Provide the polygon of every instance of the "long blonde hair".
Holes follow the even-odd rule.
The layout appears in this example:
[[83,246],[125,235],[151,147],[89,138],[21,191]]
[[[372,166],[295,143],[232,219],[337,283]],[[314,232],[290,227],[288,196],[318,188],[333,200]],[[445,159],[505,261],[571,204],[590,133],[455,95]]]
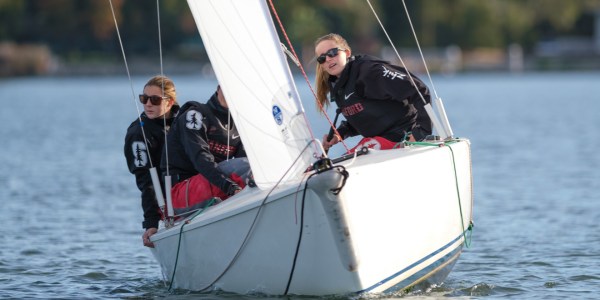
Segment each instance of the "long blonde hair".
[[175,86],[172,80],[169,78],[165,76],[161,75],[156,75],[148,80],[144,87],[149,86],[155,86],[161,88],[161,90],[164,90],[164,96],[167,97],[171,98],[174,102],[173,104],[178,104],[177,99],[176,93]]
[[[322,64],[317,63],[316,68],[316,76],[315,80],[318,108],[321,113],[325,113],[326,109],[330,103],[327,98],[327,94],[329,93],[329,74],[322,68]],[[340,35],[335,33],[330,33],[326,35],[321,37],[316,40],[314,46],[316,47],[320,42],[328,40],[334,41],[338,47],[346,50],[352,51],[348,44],[346,40]]]

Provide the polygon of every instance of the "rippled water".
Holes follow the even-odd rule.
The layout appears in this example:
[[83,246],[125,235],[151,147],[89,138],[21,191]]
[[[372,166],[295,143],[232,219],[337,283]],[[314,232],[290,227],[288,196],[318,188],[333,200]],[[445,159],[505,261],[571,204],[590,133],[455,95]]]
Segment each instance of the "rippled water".
[[[600,167],[600,73],[506,74],[478,74],[435,78],[435,87],[445,103],[455,134],[472,140],[475,205],[475,226],[471,247],[465,250],[443,286],[406,295],[381,295],[374,298],[432,298],[595,299],[600,291]],[[141,209],[133,177],[128,173],[122,152],[125,129],[137,115],[129,81],[123,77],[96,77],[92,78],[31,78],[0,80],[0,140],[0,214],[5,222],[0,231],[0,298],[30,298],[93,299],[114,298],[227,299],[266,297],[222,294],[197,294],[180,291],[169,292],[163,282],[159,267],[148,250],[141,245]],[[215,81],[192,76],[174,76],[181,101],[207,99],[214,89]],[[304,81],[298,81],[308,115],[318,137],[326,131],[326,122],[316,113]],[[138,93],[147,78],[133,78],[134,93]]]

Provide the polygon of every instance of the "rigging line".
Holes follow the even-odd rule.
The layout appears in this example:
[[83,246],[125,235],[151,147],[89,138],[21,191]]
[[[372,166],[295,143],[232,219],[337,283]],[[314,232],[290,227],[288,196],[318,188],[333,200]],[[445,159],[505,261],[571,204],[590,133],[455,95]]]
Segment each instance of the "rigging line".
[[[310,123],[304,111],[301,101],[297,92],[294,93],[298,98],[292,97],[294,105],[298,110],[294,113],[294,120],[296,116],[301,115],[306,125]],[[268,58],[265,55],[263,51],[257,51],[261,54],[259,56],[264,64],[267,65],[269,64]],[[294,86],[294,80],[290,77],[286,77],[286,81],[290,86],[290,87]],[[307,129],[312,139],[315,139],[315,136],[310,125]],[[243,18],[241,16],[237,7],[234,7],[234,10],[238,16],[238,19],[243,21]],[[283,62],[288,68],[289,73],[289,66],[286,59],[283,54]],[[262,76],[260,78],[265,86],[268,87]],[[276,78],[273,72],[269,72],[271,76],[275,79]],[[277,38],[279,48],[282,45]],[[318,149],[319,148],[315,147],[314,151],[318,153]],[[267,11],[266,16],[269,18],[271,18]],[[247,35],[251,37],[252,36],[248,31]],[[247,30],[248,26],[245,26],[244,29]],[[238,43],[234,38],[234,42]],[[253,61],[250,59],[251,65]],[[254,42],[255,48],[257,46]],[[277,36],[276,32],[273,33]],[[241,45],[239,48],[242,49]]]
[[407,75],[409,78],[411,83],[417,92],[421,99],[425,105],[428,104],[421,92],[418,88],[411,74],[396,48],[386,30],[380,19],[377,14],[370,2],[370,0],[366,0],[380,26],[381,27],[389,42],[395,53],[400,61],[402,65],[407,71]]
[[295,224],[299,223],[298,222],[297,202],[298,198],[298,193],[302,185],[302,183],[306,177],[306,172],[305,172],[302,178],[302,179],[298,185],[298,187],[296,190],[295,196],[294,199],[294,210]]
[[[463,211],[461,201],[460,190],[457,173],[456,166],[455,156],[453,150],[451,146],[445,144],[449,149],[451,154],[454,174],[455,180],[455,185],[457,194],[459,210],[460,214],[460,218],[462,229],[462,234],[464,239],[464,243],[466,247],[466,248],[470,248],[471,242],[471,238],[467,239],[464,223]],[[472,229],[471,222],[468,227],[468,230],[471,231]]]
[[[290,40],[281,21],[273,4],[272,0],[268,0],[272,11],[275,17],[289,47],[294,56],[296,61],[298,61],[298,66],[308,86],[312,93],[315,100],[319,106],[322,112],[324,112],[323,106],[317,101],[317,96],[310,82],[306,73]],[[337,135],[341,136],[326,113],[324,114],[331,128],[333,128]],[[341,141],[346,150],[349,151],[349,149],[343,140]]]
[[[297,261],[303,233],[304,223],[305,207],[306,193],[308,181],[310,179],[316,174],[319,173],[315,172],[308,177],[305,182],[302,197],[301,208],[300,221],[297,244],[296,245],[294,258],[292,262],[292,267],[291,267],[289,276],[285,291],[284,291],[283,295],[287,295],[292,281]],[[296,190],[296,195],[298,192]]]
[[[118,24],[114,10],[112,0],[109,0],[112,16],[114,21],[119,43],[124,61],[125,66],[130,85],[132,96],[133,101],[138,115],[138,121],[139,121],[146,148],[146,150],[149,154],[148,149],[148,144],[144,127],[144,123],[141,118],[141,114],[139,108],[138,103],[135,99],[135,94],[133,85],[128,65],[119,29]],[[148,155],[147,154],[150,164],[150,168],[154,168],[151,155]]]
[[[246,89],[253,97],[255,99],[261,99],[254,91],[256,87],[252,88],[246,84],[247,80],[245,80],[237,75],[236,71],[237,67],[233,67],[223,55],[218,51],[213,52],[220,57],[224,65],[229,68],[230,72]],[[223,26],[228,32],[231,37],[235,36],[240,34],[233,34],[226,25],[226,23],[218,13],[217,16]],[[210,43],[205,43],[205,47],[211,47],[212,42],[213,38],[207,33],[207,38]],[[241,51],[247,61],[251,62],[253,59],[247,56],[246,51]],[[265,80],[261,75],[259,77],[266,87],[269,88]],[[238,44],[237,43],[234,38],[234,41],[239,49],[243,49],[245,48]],[[237,117],[244,118],[238,112]],[[248,32],[246,33],[249,37],[252,34]],[[262,106],[266,109],[271,110],[271,108]],[[213,5],[212,9],[216,11]],[[252,64],[253,69],[257,69],[253,66]],[[271,94],[275,94],[272,91]],[[235,9],[235,6],[232,8]]]
[[[302,197],[301,208],[300,226],[294,257],[290,271],[290,273],[286,287],[283,295],[287,295],[295,272],[295,267],[296,267],[303,234],[304,223],[305,209],[306,193],[309,180],[314,176],[321,173],[329,171],[334,170],[338,172],[344,176],[344,179],[342,183],[342,186],[335,191],[335,189],[329,190],[335,195],[339,194],[345,183],[348,176],[348,172],[346,171],[345,167],[341,166],[332,166],[331,168],[324,170],[317,170],[307,178],[304,184],[304,188]],[[340,171],[341,168],[344,171]],[[301,187],[299,185],[298,189]]]
[[[236,71],[235,73],[236,68],[235,68],[230,64],[228,62],[222,55],[219,51],[215,51],[215,55],[217,55],[222,59],[223,63],[223,65],[227,67],[231,74],[232,75],[239,81],[242,86],[244,86],[249,93],[251,97],[248,98],[259,99],[260,97],[254,92],[254,88],[252,88],[248,85],[246,83],[243,78],[237,75]],[[241,119],[247,120],[243,115],[239,114],[238,115],[239,120],[243,120]],[[208,35],[207,38],[210,42],[212,42],[212,38]],[[251,122],[250,121],[248,125],[252,125],[256,127],[255,125],[251,124]],[[231,108],[230,111],[231,113]]]
[[417,36],[412,22],[411,18],[404,0],[402,0],[402,1],[408,21],[416,43],[418,49],[425,69],[436,98],[439,98],[434,84],[431,76],[426,62]]
[[[190,220],[185,220],[182,224],[180,228],[178,241],[177,248],[177,252],[172,274],[170,279],[170,283],[168,287],[169,292],[170,291],[174,282],[175,277],[179,259],[180,249],[181,242],[182,238],[183,229],[185,225],[189,224],[192,220],[203,212],[208,208],[214,204],[215,200],[215,198],[211,198],[205,206],[199,210],[194,213],[189,219]],[[162,275],[165,276],[165,274]]]
[[[231,113],[231,112],[228,108],[228,113],[227,130],[227,148],[226,161],[230,160],[229,159],[230,153],[230,138],[231,140],[230,131]],[[222,91],[221,92],[222,94]]]
[[[213,10],[223,26],[228,32],[230,37],[235,37],[241,34],[238,31],[235,35],[227,25],[230,22],[226,22],[211,3],[209,2],[211,5]],[[254,62],[257,60],[250,57],[248,57],[247,51],[241,51],[247,62],[251,65],[253,69],[258,69],[254,67]],[[232,4],[231,10],[235,12],[238,16],[237,21],[244,24],[244,20],[239,13],[238,7]],[[259,55],[264,65],[269,65],[268,60],[264,57],[264,53],[261,51],[257,51],[262,55]],[[252,33],[248,31],[249,26],[242,26],[246,32],[242,34],[249,37],[252,37]],[[249,47],[244,47],[238,43],[237,39],[233,38],[232,40],[236,45],[238,49],[245,49]],[[265,87],[269,88],[268,82],[263,76],[259,76]],[[273,81],[276,81],[276,76],[271,72],[268,73],[271,75]],[[251,43],[257,50],[261,47],[255,43]],[[270,91],[271,95],[275,92]],[[250,39],[255,42],[252,38]]]
[[284,173],[273,187],[269,191],[265,197],[261,202],[259,206],[256,214],[241,245],[232,259],[222,272],[221,274],[216,277],[213,281],[203,288],[199,289],[200,292],[207,290],[223,276],[227,273],[227,272],[233,265],[240,255],[247,244],[252,233],[257,223],[260,213],[265,205],[267,200],[273,191],[278,187],[282,180],[286,177],[287,173],[292,170],[294,165],[299,161],[303,154],[315,140],[309,141],[289,167]]
[[[165,84],[164,79],[163,60],[162,45],[161,24],[159,0],[156,0],[157,14],[158,37],[159,55],[160,67],[161,81],[162,97],[165,97]],[[168,147],[167,142],[167,116],[170,112],[167,111],[163,116],[163,121],[164,145],[166,161],[166,176],[170,176],[169,157]],[[163,98],[161,102],[161,106],[166,105]],[[165,191],[165,193],[170,192],[171,191]]]
[[[215,51],[215,55],[218,55],[222,59],[223,63],[229,70],[231,75],[233,75],[246,90],[249,94],[249,99],[259,99],[260,97],[255,93],[254,88],[251,88],[244,79],[239,76],[236,72],[236,68],[235,68],[224,58],[220,52]],[[242,115],[237,113],[238,120],[248,120]],[[247,125],[256,127],[257,126],[248,121]],[[209,36],[207,36],[208,40],[212,43],[212,38]],[[249,148],[245,151],[253,151],[252,148]],[[276,138],[271,135],[267,135],[271,137]],[[231,113],[231,108],[229,108],[229,109]],[[269,108],[265,108],[267,109],[272,110]],[[207,43],[206,45],[211,43]]]
[[[295,114],[297,116],[299,112],[303,112],[303,108],[300,99],[295,99],[292,97],[294,103],[298,110]],[[258,52],[263,64],[268,65],[269,63],[269,58],[265,57],[265,52],[259,50]],[[238,16],[238,20],[244,21],[239,12],[238,8],[234,6],[234,10]],[[294,86],[293,78],[286,77],[286,81],[290,86]],[[307,127],[308,131],[312,139],[316,139],[310,127]],[[289,67],[286,59],[284,54],[282,57],[282,63]],[[247,36],[251,37],[252,35],[248,30],[249,26],[244,26],[244,28],[247,32]],[[308,120],[305,114],[302,114],[306,124],[309,124]],[[272,22],[270,14],[266,12],[265,16]],[[269,72],[274,81],[276,77],[273,72]],[[277,45],[281,48],[281,44],[277,38]],[[264,78],[260,77],[260,78],[267,87],[269,86],[264,82]],[[275,30],[274,35],[278,37]],[[233,39],[236,43],[237,45],[237,40]],[[253,62],[253,59],[248,61]],[[318,151],[315,147],[315,152]],[[254,42],[254,46],[258,46],[255,44]],[[272,28],[274,29],[274,25]]]
[[[470,248],[471,242],[472,228],[473,230],[472,213],[473,212],[471,209],[471,219],[469,220],[469,224],[465,230],[464,217],[462,206],[458,176],[456,166],[456,161],[453,149],[450,145],[460,140],[453,140],[441,144],[425,142],[406,142],[407,145],[414,145],[427,146],[440,147],[444,146],[450,150],[452,161],[453,171],[455,182],[455,186],[458,202],[459,213],[460,217],[460,221],[462,228],[462,234],[466,248]],[[469,237],[467,237],[467,231],[469,231]],[[473,197],[471,191],[471,202]],[[466,146],[469,147],[469,153],[470,155],[470,146]],[[472,208],[472,201],[471,206]]]
[[[157,12],[158,36],[159,50],[160,68],[160,72],[164,77],[163,66],[163,62],[162,45],[161,30],[160,15],[159,0],[156,1],[157,8]],[[163,85],[163,97],[164,95],[164,83]]]

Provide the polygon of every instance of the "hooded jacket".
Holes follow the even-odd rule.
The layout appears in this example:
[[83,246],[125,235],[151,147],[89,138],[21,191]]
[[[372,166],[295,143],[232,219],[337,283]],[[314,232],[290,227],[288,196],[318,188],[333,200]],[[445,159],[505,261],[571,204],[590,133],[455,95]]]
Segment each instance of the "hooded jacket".
[[[216,167],[218,163],[228,158],[245,157],[246,153],[234,123],[230,118],[228,109],[221,106],[218,101],[216,92],[205,105],[194,101],[187,102],[181,107],[167,138],[169,173],[173,179],[173,186],[177,183],[198,174],[202,175],[212,184],[218,187],[226,193],[234,182]],[[161,164],[162,171],[166,176],[167,170],[167,159],[162,159]],[[163,157],[168,156],[164,150]]]
[[330,76],[330,99],[338,105],[338,111],[347,119],[339,126],[338,131],[343,138],[359,135],[366,137],[380,136],[395,142],[401,141],[408,133],[412,133],[416,140],[421,140],[431,133],[431,121],[424,108],[424,104],[419,93],[420,92],[427,103],[431,103],[428,89],[420,79],[410,73],[417,87],[413,86],[406,69],[391,64],[371,56],[362,56],[358,55],[350,58],[339,78],[335,76]]
[[[155,195],[155,190],[153,186],[149,169],[153,166],[158,168],[161,163],[161,159],[163,148],[165,141],[165,132],[169,130],[174,117],[165,120],[161,118],[149,119],[144,112],[141,116],[129,125],[125,138],[124,153],[130,173],[135,175],[137,185],[141,193],[141,203],[144,215],[143,228],[157,228],[161,217]],[[179,105],[173,105],[171,109],[171,116],[175,116],[180,108]],[[144,140],[144,132],[146,137],[146,143]],[[144,129],[142,133],[142,125]]]

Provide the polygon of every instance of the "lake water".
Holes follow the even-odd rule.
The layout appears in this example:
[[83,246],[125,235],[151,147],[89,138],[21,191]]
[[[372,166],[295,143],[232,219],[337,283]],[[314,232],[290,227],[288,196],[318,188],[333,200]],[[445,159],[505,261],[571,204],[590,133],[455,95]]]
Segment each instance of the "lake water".
[[[381,295],[381,299],[407,298],[430,299],[453,297],[464,299],[499,298],[524,299],[598,299],[600,289],[600,72],[590,73],[479,74],[434,77],[435,86],[445,105],[456,136],[471,138],[472,146],[475,201],[473,243],[463,253],[453,271],[442,286],[408,295]],[[0,230],[0,298],[26,298],[95,299],[116,298],[219,299],[254,298],[250,296],[188,293],[184,291],[168,292],[159,269],[149,250],[142,246],[142,215],[138,191],[122,157],[125,129],[137,115],[131,84],[126,77],[86,77],[82,78],[21,78],[0,80],[0,169],[0,215],[4,220]],[[191,99],[205,101],[214,90],[215,80],[191,75],[173,77],[177,85],[180,103]],[[328,129],[325,119],[317,114],[307,85],[300,78],[297,83],[315,133],[319,138]],[[147,77],[135,77],[132,84],[137,96]]]

